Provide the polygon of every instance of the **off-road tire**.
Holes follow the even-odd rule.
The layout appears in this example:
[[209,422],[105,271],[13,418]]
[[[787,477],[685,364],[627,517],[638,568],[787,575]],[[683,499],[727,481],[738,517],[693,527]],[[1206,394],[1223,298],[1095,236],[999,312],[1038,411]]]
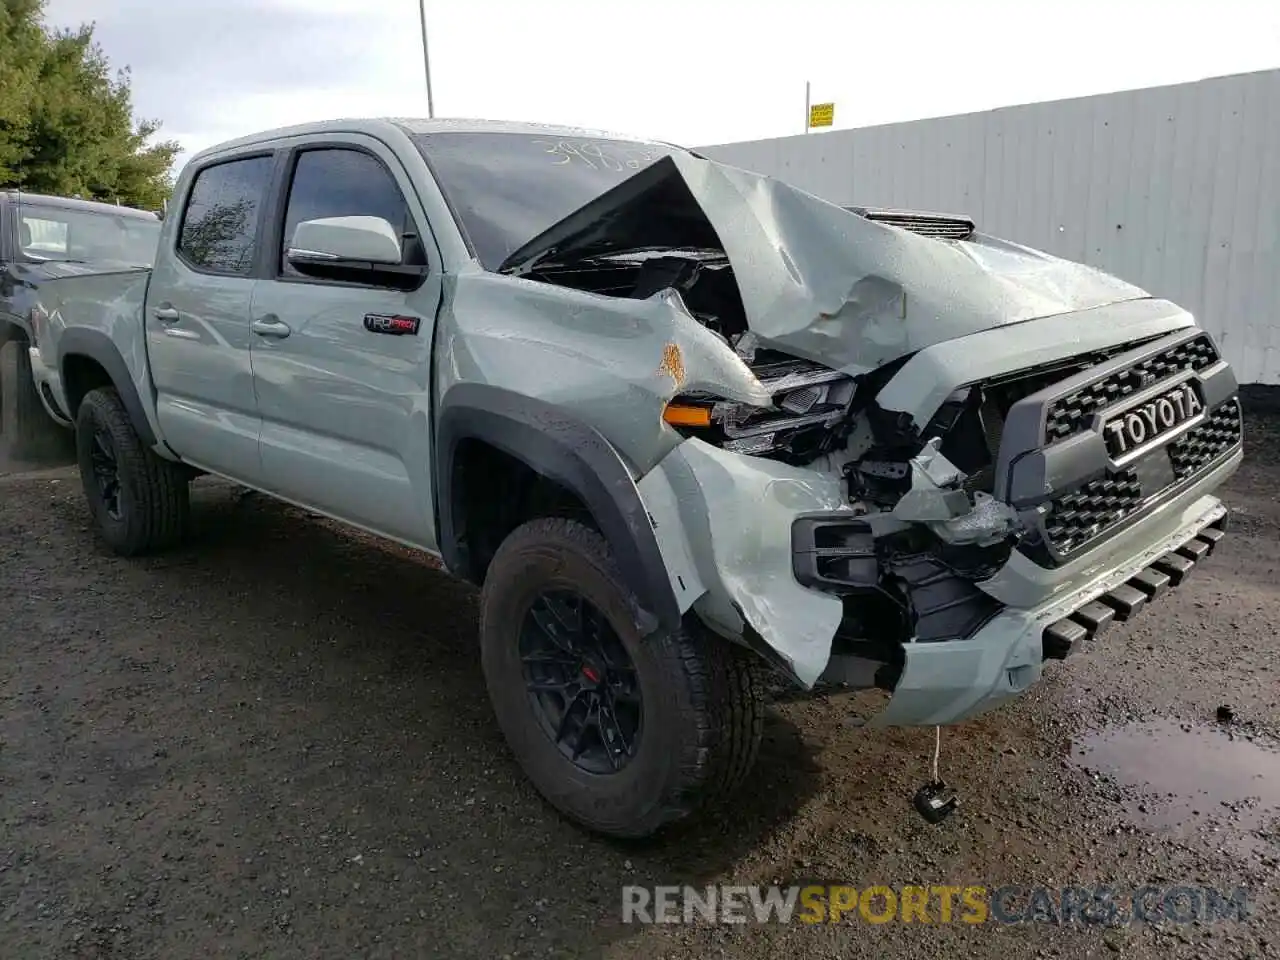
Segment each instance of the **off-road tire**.
[[[575,520],[556,518],[529,521],[507,536],[490,565],[482,591],[480,625],[482,664],[489,694],[506,741],[531,782],[549,802],[568,817],[591,830],[615,837],[644,837],[710,803],[727,797],[750,772],[759,751],[765,707],[761,670],[755,655],[713,634],[690,617],[679,630],[640,637],[632,612],[637,602],[619,572],[603,536]],[[643,703],[643,728],[631,760],[617,772],[600,776],[582,770],[563,755],[536,721],[526,690],[518,646],[519,631],[533,598],[546,589],[572,589],[600,611],[623,643],[635,667]]]
[[19,339],[12,339],[0,345],[0,439],[6,446],[10,457],[20,460],[43,460],[67,455],[71,446],[69,432],[55,423],[44,408],[38,395],[33,376],[27,341]]
[[[76,433],[77,460],[87,503],[100,535],[115,552],[124,556],[133,556],[166,548],[179,542],[186,533],[189,514],[189,487],[186,473],[181,466],[158,456],[146,447],[136,432],[125,406],[114,387],[96,388],[86,394],[77,410]],[[114,446],[119,483],[120,515],[118,519],[109,515],[96,482],[92,458],[95,431],[104,428]]]

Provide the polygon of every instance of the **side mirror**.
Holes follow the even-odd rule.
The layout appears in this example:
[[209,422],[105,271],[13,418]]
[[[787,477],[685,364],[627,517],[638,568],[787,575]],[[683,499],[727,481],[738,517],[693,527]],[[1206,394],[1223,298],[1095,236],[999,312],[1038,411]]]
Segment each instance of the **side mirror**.
[[360,261],[371,264],[396,265],[401,263],[402,253],[396,232],[385,219],[369,216],[353,216],[316,219],[297,223],[287,254],[290,263],[301,270],[306,265],[344,261]]
[[303,274],[323,279],[412,290],[420,284],[427,271],[425,266],[403,263],[404,255],[395,229],[383,218],[368,216],[350,216],[308,220],[297,224],[285,255],[290,265]]

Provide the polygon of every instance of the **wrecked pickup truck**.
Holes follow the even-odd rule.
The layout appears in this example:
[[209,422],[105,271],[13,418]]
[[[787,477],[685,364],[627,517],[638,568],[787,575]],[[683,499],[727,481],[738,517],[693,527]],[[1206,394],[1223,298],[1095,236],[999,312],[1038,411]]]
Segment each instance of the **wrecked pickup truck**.
[[1242,426],[1233,373],[1187,311],[1097,271],[984,235],[963,218],[845,209],[778,182],[668,146],[571,129],[455,121],[344,121],[275,130],[200,153],[182,173],[152,271],[65,283],[35,340],[49,391],[75,420],[84,490],[102,537],[123,555],[176,543],[188,527],[188,479],[206,471],[441,557],[448,570],[481,586],[480,660],[499,723],[513,752],[540,792],[577,822],[613,835],[645,835],[743,780],[759,746],[766,665],[804,691],[824,682],[887,690],[890,701],[873,723],[950,725],[1016,697],[1059,661],[1179,582],[1221,537],[1228,514],[1211,493],[1241,462]]

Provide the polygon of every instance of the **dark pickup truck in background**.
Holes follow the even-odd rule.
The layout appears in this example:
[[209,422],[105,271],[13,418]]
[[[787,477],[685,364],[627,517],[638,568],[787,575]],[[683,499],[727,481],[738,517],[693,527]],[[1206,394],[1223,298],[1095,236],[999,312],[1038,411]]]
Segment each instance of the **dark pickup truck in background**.
[[59,426],[70,426],[37,390],[31,371],[29,349],[33,336],[33,312],[39,310],[42,285],[57,278],[152,265],[160,231],[161,217],[147,211],[104,203],[12,191],[0,191],[0,439],[14,458],[38,458],[68,442]]

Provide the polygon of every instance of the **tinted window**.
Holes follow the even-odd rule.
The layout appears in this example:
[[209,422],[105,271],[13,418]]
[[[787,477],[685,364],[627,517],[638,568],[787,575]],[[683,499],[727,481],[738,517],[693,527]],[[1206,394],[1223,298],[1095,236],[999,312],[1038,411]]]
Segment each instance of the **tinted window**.
[[[408,208],[401,191],[389,172],[375,157],[359,151],[347,149],[317,149],[299,154],[290,190],[281,253],[289,247],[297,224],[305,220],[349,216],[373,216],[383,218],[396,230],[403,248],[405,231],[409,222]],[[281,273],[298,276],[298,271],[281,257]]]
[[510,254],[581,206],[671,152],[662,145],[639,142],[507,133],[441,133],[415,136],[415,141],[430,163],[444,193],[486,270],[496,270]]
[[240,275],[251,273],[255,239],[263,202],[268,186],[273,160],[269,157],[256,157],[221,164],[207,168],[197,175],[187,205],[178,248],[186,260],[199,268]]

